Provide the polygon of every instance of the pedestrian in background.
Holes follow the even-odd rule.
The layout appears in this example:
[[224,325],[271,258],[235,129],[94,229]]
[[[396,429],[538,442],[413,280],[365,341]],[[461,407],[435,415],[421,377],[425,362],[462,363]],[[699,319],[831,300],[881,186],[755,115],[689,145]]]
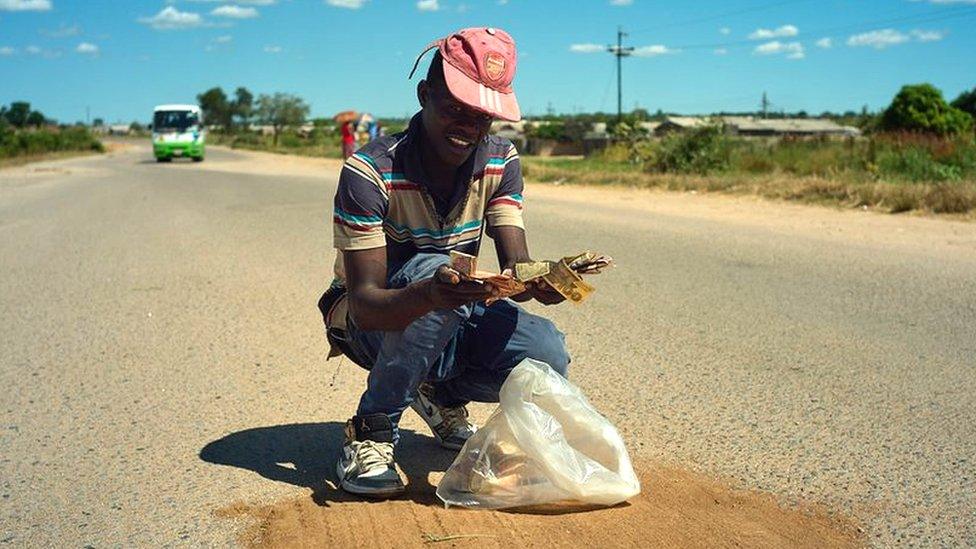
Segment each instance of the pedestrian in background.
[[342,145],[342,155],[343,159],[347,159],[354,153],[356,141],[355,132],[353,125],[351,121],[346,121],[341,125]]

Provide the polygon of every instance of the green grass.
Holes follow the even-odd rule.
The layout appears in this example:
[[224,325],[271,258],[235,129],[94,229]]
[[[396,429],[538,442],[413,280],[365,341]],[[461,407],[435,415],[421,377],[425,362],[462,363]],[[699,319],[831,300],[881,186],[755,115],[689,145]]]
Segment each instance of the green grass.
[[292,132],[283,132],[279,137],[277,146],[274,142],[273,137],[250,133],[225,134],[217,132],[208,133],[208,143],[228,146],[232,148],[303,156],[333,158],[342,158],[341,143],[340,138],[330,133],[322,132],[313,132],[311,136],[304,137]]
[[16,129],[6,126],[0,128],[0,160],[8,161],[16,159],[37,159],[53,153],[100,153],[105,151],[103,144],[90,133],[86,127],[76,127],[32,129]]
[[852,207],[868,207],[892,213],[915,211],[943,214],[976,214],[976,145],[971,138],[940,139],[910,135],[885,135],[855,140],[744,140],[713,133],[709,135],[686,134],[655,141],[616,145],[590,158],[552,159],[521,157],[525,177],[534,181],[592,185],[620,185],[674,190],[759,195],[767,198]]

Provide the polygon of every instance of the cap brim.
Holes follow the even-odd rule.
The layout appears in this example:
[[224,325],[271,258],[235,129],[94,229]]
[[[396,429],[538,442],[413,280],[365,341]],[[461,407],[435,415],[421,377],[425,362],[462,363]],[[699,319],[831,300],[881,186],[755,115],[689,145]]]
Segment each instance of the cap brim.
[[456,99],[475,109],[486,113],[496,118],[514,122],[521,120],[521,112],[514,93],[504,93],[485,86],[481,83],[470,78],[464,73],[446,61],[443,64],[445,80],[450,91]]

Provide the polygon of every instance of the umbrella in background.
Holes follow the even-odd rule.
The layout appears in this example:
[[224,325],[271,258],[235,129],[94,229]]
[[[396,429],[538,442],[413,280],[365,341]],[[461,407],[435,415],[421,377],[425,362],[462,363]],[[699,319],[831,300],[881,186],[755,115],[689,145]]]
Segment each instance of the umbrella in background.
[[342,124],[346,122],[356,122],[360,116],[358,112],[353,110],[349,110],[338,113],[333,118],[337,123]]

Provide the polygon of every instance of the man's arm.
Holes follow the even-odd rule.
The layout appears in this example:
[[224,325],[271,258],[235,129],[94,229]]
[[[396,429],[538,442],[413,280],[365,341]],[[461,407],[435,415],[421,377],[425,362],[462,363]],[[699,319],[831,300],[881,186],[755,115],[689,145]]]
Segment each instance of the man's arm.
[[418,318],[436,309],[452,309],[473,302],[484,300],[492,296],[491,290],[485,286],[467,282],[462,282],[457,272],[445,265],[441,266],[432,278],[414,282],[401,289],[387,289],[386,284],[386,249],[382,247],[369,249],[342,252],[349,298],[350,313],[357,327],[363,330],[401,331]]
[[[531,261],[529,254],[525,232],[521,227],[513,226],[501,226],[493,228],[491,233],[493,237],[499,264],[503,272],[514,268],[515,263]],[[565,300],[563,296],[553,289],[543,280],[526,282],[526,292],[512,297],[514,301],[523,302],[533,298],[542,303],[548,305],[559,303]]]

